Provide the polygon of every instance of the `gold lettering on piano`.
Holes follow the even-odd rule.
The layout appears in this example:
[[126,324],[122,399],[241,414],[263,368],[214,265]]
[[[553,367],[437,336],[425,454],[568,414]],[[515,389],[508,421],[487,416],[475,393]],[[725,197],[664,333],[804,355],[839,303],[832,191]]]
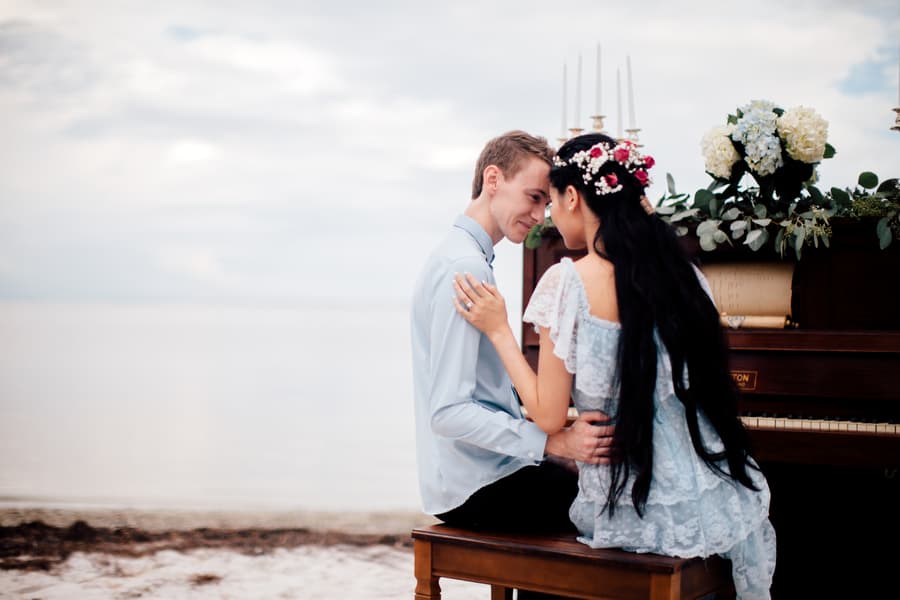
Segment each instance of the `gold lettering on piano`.
[[752,371],[732,370],[730,372],[733,380],[738,388],[738,389],[743,390],[752,391],[756,390],[757,384],[757,371]]

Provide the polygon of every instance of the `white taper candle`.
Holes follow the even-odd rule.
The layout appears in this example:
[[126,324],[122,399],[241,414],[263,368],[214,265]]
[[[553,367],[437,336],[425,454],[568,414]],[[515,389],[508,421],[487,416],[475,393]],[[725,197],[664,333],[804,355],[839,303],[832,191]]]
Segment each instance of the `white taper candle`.
[[562,115],[561,138],[567,138],[567,67],[565,63],[563,66],[562,89]]
[[629,129],[636,129],[635,111],[634,108],[634,99],[630,56],[626,56],[627,76],[628,109],[629,121]]
[[602,80],[601,73],[601,46],[598,42],[597,47],[596,70],[596,87],[595,110],[595,115],[602,115],[602,93],[601,84]]
[[616,80],[617,102],[617,138],[619,139],[623,138],[622,100],[622,94],[621,85],[620,68],[616,68]]
[[575,97],[573,128],[580,128],[580,110],[582,74],[582,57],[580,53],[578,54],[577,69],[577,73]]

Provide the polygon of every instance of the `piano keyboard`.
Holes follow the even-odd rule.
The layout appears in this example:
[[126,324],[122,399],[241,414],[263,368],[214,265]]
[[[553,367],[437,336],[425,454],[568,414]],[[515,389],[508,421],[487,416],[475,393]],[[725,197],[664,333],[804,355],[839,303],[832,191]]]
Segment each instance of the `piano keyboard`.
[[900,424],[885,422],[866,422],[843,420],[825,419],[789,418],[760,416],[741,416],[741,420],[748,429],[759,430],[826,432],[853,432],[874,435],[900,436]]
[[[804,418],[759,416],[751,416],[741,415],[741,419],[745,427],[752,430],[786,431],[823,432],[838,432],[857,433],[880,436],[893,436],[900,437],[900,423],[882,422],[870,422],[846,420]],[[578,411],[573,407],[568,408],[568,424],[578,418]]]

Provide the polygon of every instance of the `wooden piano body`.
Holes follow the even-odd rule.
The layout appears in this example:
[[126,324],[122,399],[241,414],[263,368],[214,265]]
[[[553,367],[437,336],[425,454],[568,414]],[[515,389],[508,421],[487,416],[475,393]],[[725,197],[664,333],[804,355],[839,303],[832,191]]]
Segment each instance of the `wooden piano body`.
[[[773,589],[774,598],[900,598],[900,316],[900,248],[888,249],[870,274],[856,257],[836,259],[828,251],[805,257],[795,270],[792,309],[816,327],[791,329],[726,330],[732,374],[741,391],[741,415],[773,494],[770,516],[778,537],[778,561]],[[584,253],[568,251],[552,229],[538,250],[524,250],[523,304],[527,304],[539,276],[563,256],[580,257]],[[538,339],[530,324],[522,327],[522,348],[533,367],[537,365]],[[874,300],[846,279],[882,277]],[[699,258],[715,261],[718,257],[705,255]]]

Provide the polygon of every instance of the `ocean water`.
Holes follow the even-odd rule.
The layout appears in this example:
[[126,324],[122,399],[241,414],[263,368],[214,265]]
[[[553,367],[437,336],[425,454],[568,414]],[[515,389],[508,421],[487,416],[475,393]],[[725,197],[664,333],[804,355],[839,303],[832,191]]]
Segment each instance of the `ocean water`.
[[186,305],[64,304],[0,303],[0,502],[69,503],[158,508],[361,510],[418,510],[407,307],[301,307],[279,308]]

